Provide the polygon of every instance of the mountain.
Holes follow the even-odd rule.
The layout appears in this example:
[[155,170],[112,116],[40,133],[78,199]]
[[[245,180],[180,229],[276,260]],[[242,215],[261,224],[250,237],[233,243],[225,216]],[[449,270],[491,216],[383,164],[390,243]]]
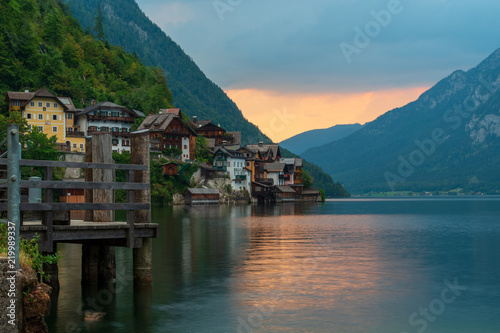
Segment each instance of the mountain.
[[449,190],[459,188],[490,193],[499,193],[500,187],[500,114],[500,48],[473,69],[466,72],[460,70],[453,73],[420,96],[417,100],[403,107],[392,110],[379,117],[348,137],[329,144],[307,150],[302,156],[321,167],[336,179],[340,180],[351,192],[360,193],[375,191],[405,190],[420,191]]
[[[127,53],[121,48],[111,46],[101,41],[96,41],[93,37],[82,30],[78,22],[69,13],[66,7],[53,0],[17,0],[0,2],[0,95],[5,96],[6,91],[19,91],[27,88],[33,91],[44,86],[56,95],[71,97],[76,107],[81,107],[90,100],[106,100],[138,110],[172,107],[172,96],[167,87],[166,78],[160,70],[147,66],[135,56]],[[8,114],[8,106],[2,97],[0,107],[3,117]]]
[[353,133],[362,128],[362,124],[351,124],[347,125],[338,125],[325,129],[319,129],[307,131],[280,142],[280,146],[294,153],[299,155],[307,150],[307,149],[324,145],[341,139]]
[[148,65],[162,68],[167,78],[168,86],[173,95],[175,106],[182,109],[184,113],[190,116],[198,116],[198,119],[209,119],[225,128],[235,131],[241,131],[243,143],[254,143],[259,141],[272,142],[255,125],[246,120],[237,106],[216,84],[209,80],[189,56],[180,47],[143,13],[134,0],[64,0],[70,7],[75,17],[80,21],[81,25],[89,30],[93,30],[98,13],[99,3],[102,9],[103,23],[105,35],[110,44],[122,46],[127,52],[134,53]]

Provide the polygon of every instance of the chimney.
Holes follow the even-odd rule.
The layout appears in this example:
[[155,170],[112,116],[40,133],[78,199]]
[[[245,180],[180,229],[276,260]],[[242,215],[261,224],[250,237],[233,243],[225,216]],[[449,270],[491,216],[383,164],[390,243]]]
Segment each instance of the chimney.
[[159,112],[159,114],[163,114],[163,109],[160,109]]
[[263,145],[263,141],[259,141],[258,145],[260,146],[258,147],[262,147]]
[[24,92],[27,93],[29,93],[29,91],[30,93],[29,88],[26,87]]
[[95,106],[96,104],[96,102],[94,98],[92,101],[92,105]]
[[197,121],[197,116],[193,116],[193,123],[195,123],[196,125]]

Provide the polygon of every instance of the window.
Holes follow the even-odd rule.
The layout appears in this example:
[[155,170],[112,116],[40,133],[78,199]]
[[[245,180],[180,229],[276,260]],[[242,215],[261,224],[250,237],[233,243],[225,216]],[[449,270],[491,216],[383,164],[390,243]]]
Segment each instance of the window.
[[80,149],[83,149],[84,148],[84,144],[82,143],[80,143]]
[[46,102],[46,107],[49,108],[50,108],[50,104],[51,106],[50,102]]
[[74,114],[70,113],[65,114],[67,115],[67,119],[73,119],[73,115]]
[[43,107],[43,103],[42,102],[38,102],[38,107]]
[[56,133],[57,133],[57,129],[58,131],[57,126],[53,126],[52,129],[53,132]]
[[58,107],[58,103],[54,103],[53,105],[55,109],[56,108]]
[[33,102],[30,102],[30,106],[33,107],[35,107],[35,102],[31,101]]
[[43,114],[38,114],[38,120],[43,120]]
[[73,128],[72,127],[68,127],[67,130],[68,132],[72,132],[73,130]]
[[184,145],[184,149],[187,149],[187,145]]
[[113,139],[112,142],[112,143],[114,146],[118,145],[118,140],[117,139]]
[[28,119],[32,119],[32,115],[29,113],[27,114],[26,115],[27,120]]
[[228,163],[227,161],[227,166],[230,167],[231,166],[229,161]]
[[73,143],[73,149],[76,149],[77,148],[77,144],[75,143]]
[[45,131],[44,130],[43,126],[38,126],[39,131],[41,132]]
[[53,121],[57,121],[57,115],[52,115],[52,119]]

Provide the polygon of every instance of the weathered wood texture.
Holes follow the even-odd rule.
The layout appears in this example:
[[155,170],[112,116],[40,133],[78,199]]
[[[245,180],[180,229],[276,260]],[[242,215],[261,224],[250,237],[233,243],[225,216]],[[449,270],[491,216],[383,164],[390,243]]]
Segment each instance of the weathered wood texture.
[[[112,139],[110,134],[103,134],[97,133],[93,135],[91,143],[92,147],[92,162],[112,164],[113,163],[112,154]],[[92,169],[92,181],[106,183],[113,182],[114,178],[113,170],[109,169]],[[114,203],[114,194],[112,190],[94,189],[93,192],[93,203]],[[93,210],[93,221],[98,222],[109,222],[114,220],[114,212],[111,210]]]

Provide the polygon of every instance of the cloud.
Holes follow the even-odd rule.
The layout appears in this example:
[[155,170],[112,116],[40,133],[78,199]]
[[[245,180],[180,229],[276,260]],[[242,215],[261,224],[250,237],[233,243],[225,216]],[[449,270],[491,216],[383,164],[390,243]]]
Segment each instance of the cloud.
[[282,93],[271,91],[252,89],[231,90],[225,91],[228,95],[240,108],[246,118],[255,124],[259,124],[259,128],[277,143],[292,136],[308,130],[331,127],[337,124],[365,123],[371,121],[392,108],[404,105],[410,101],[417,99],[429,87],[418,87],[420,88],[398,89],[346,94],[338,94],[330,93],[326,94],[296,93]]
[[500,11],[500,2],[491,0],[471,1],[462,0],[448,1],[423,0],[419,1],[401,0],[402,12],[392,16],[391,21],[360,53],[354,55],[351,63],[347,64],[339,46],[343,42],[352,44],[356,28],[364,29],[366,24],[374,20],[372,13],[386,10],[391,0],[317,0],[307,1],[221,0],[233,9],[225,12],[222,22],[211,0],[179,1],[165,1],[141,0],[137,1],[148,15],[181,45],[209,77],[224,88],[233,89],[255,88],[285,92],[290,90],[312,92],[357,92],[389,89],[403,86],[412,87],[432,84],[457,69],[466,69],[473,66],[499,47],[497,33],[500,23],[495,14]]

